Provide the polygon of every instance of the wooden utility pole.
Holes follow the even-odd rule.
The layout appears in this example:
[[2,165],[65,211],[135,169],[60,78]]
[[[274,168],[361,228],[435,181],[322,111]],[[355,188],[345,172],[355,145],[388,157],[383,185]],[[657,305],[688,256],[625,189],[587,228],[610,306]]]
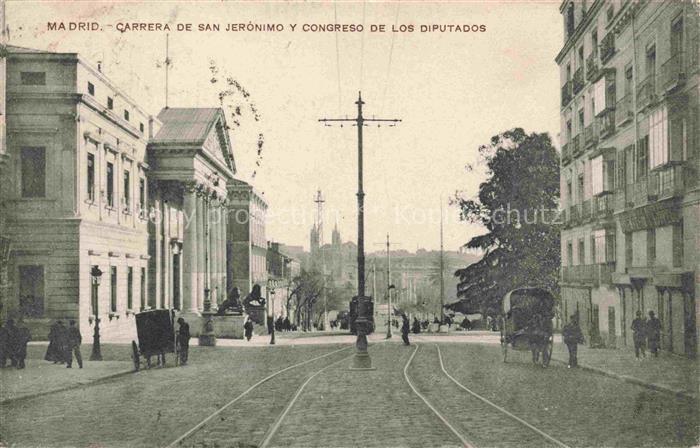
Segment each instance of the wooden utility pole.
[[441,215],[440,218],[440,299],[441,303],[440,312],[440,325],[444,324],[444,299],[445,301],[444,292],[444,256],[443,233],[443,212],[442,203],[441,201],[440,210]]
[[357,261],[358,269],[357,276],[358,280],[357,289],[357,316],[356,320],[357,336],[356,346],[357,350],[353,367],[359,370],[371,368],[371,362],[367,349],[367,335],[369,331],[369,319],[368,312],[371,302],[365,295],[365,264],[364,241],[364,203],[363,176],[363,128],[369,123],[376,122],[379,127],[382,122],[395,126],[401,119],[390,119],[364,118],[362,106],[365,104],[361,97],[361,92],[358,92],[358,99],[355,103],[357,107],[357,118],[323,118],[318,120],[328,126],[334,122],[351,122],[357,127],[358,149],[358,187],[357,196],[358,214]]

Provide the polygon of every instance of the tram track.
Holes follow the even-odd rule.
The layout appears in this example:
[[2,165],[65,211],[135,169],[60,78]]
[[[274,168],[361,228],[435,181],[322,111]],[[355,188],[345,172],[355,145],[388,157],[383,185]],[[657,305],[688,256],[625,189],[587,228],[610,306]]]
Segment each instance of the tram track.
[[[424,362],[417,362],[411,370],[411,366],[419,351],[418,344],[404,368],[404,376],[411,389],[459,440],[466,447],[490,446],[511,447],[534,446],[532,447],[551,446],[562,448],[570,448],[562,442],[468,388],[453,377],[446,369],[438,345],[434,354],[423,351],[418,358]],[[434,369],[439,364],[440,370]],[[412,369],[412,375],[408,374]]]
[[[347,346],[281,369],[265,377],[257,382],[188,430],[167,446],[168,448],[181,447],[199,447],[239,445],[244,446],[258,446],[250,441],[255,439],[269,442],[279,424],[308,383],[317,375],[334,365],[349,358],[350,355],[333,360],[334,356],[348,350],[354,346]],[[272,408],[262,419],[254,421],[244,418],[245,411],[252,406],[256,408],[262,406],[268,406]],[[295,370],[314,363],[327,360],[327,358],[333,359],[330,363],[324,363],[320,368],[315,366],[299,375]],[[281,414],[273,411],[282,406]],[[269,420],[267,426],[260,420]],[[233,407],[234,403],[240,406]],[[291,394],[291,398],[285,397]]]

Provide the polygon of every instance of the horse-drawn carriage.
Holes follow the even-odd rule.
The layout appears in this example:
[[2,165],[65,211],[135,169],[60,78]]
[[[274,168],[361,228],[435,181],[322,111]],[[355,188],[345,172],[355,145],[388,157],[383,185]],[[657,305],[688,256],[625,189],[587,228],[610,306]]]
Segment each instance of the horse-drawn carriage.
[[142,360],[145,366],[151,368],[151,357],[155,355],[160,362],[165,363],[165,353],[175,353],[176,364],[179,359],[177,347],[176,335],[174,329],[174,310],[158,309],[146,311],[136,314],[136,322],[138,342],[132,340],[132,357],[136,371],[140,370]]
[[548,366],[551,358],[553,343],[553,333],[552,322],[555,312],[555,298],[547,289],[533,287],[525,287],[508,292],[504,297],[502,304],[501,336],[500,340],[502,348],[504,362],[506,362],[509,348],[521,351],[531,351],[533,363],[540,363],[544,367]]

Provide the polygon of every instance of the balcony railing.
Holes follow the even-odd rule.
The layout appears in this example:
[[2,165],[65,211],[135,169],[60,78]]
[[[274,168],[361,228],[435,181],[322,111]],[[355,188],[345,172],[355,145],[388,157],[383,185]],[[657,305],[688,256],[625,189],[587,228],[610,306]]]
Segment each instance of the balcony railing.
[[586,62],[586,79],[589,81],[596,79],[599,73],[598,56],[597,51],[594,51],[587,57]]
[[583,146],[581,143],[581,134],[575,135],[572,141],[572,157],[578,157],[583,151]]
[[614,32],[609,32],[602,40],[600,44],[600,59],[602,64],[604,64],[614,55],[615,51],[615,37]]
[[[613,199],[613,194],[603,194],[594,198],[594,212],[597,218],[603,218],[608,217],[612,214],[615,205]],[[624,209],[624,203],[623,206]]]
[[583,89],[585,83],[584,80],[584,76],[583,69],[584,68],[580,67],[574,72],[572,83],[573,81],[573,94],[577,94],[579,92]]
[[601,139],[605,138],[613,134],[615,130],[615,109],[608,109],[601,115],[597,118],[599,131]]
[[561,161],[562,165],[564,165],[568,164],[571,160],[571,151],[569,143],[565,143],[562,147],[561,154]]
[[581,218],[583,222],[586,222],[590,220],[592,215],[591,202],[590,198],[589,200],[584,200],[582,204],[581,205]]
[[659,76],[659,86],[665,91],[670,91],[680,86],[685,82],[687,75],[687,67],[685,63],[687,57],[683,52],[679,52],[674,54],[661,66]]
[[645,178],[638,180],[634,185],[634,206],[638,207],[644,205],[648,202],[648,180],[645,176]]
[[638,108],[642,109],[652,104],[656,101],[656,79],[655,74],[651,74],[641,81],[637,87],[637,94]]
[[624,124],[633,118],[632,101],[632,94],[626,94],[621,100],[616,103],[615,123],[618,127]]
[[623,210],[627,207],[626,194],[626,193],[624,188],[620,188],[615,191],[614,196],[614,206],[616,210]]
[[584,143],[586,148],[593,146],[598,142],[598,126],[596,121],[588,125],[584,130]]
[[562,268],[562,281],[565,283],[577,283],[597,286],[601,284],[611,284],[612,278],[612,274],[615,270],[615,262],[607,262],[609,263],[579,265],[575,266],[566,266]]
[[570,102],[573,96],[572,93],[572,85],[571,81],[567,81],[561,89],[561,106],[564,107]]
[[652,171],[649,176],[648,198],[659,200],[682,195],[684,190],[684,186],[683,165],[671,165]]

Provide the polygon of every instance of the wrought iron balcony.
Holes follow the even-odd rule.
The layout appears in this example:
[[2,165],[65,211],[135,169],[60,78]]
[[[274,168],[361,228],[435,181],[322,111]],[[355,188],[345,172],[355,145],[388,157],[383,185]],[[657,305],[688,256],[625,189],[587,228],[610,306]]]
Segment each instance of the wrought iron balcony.
[[601,139],[605,138],[611,135],[615,132],[615,109],[608,109],[601,115],[597,118],[599,131]]
[[644,205],[648,202],[648,179],[645,177],[636,182],[634,185],[634,205],[638,207]]
[[637,94],[638,108],[643,109],[653,104],[656,100],[656,79],[655,74],[652,73],[639,83],[637,87]]
[[592,123],[587,126],[584,130],[584,143],[586,148],[594,146],[597,144],[599,136],[598,125],[597,121],[593,121]]
[[604,64],[614,55],[615,51],[615,37],[614,32],[609,32],[602,40],[600,44],[600,59],[602,64]]
[[648,198],[652,200],[659,200],[673,197],[682,196],[684,192],[684,165],[669,165],[662,168],[656,169],[649,174]]
[[597,264],[586,264],[574,266],[566,266],[562,267],[562,274],[561,278],[563,283],[574,283],[599,286],[601,284],[611,284],[612,278],[612,274],[615,270],[615,262],[608,262]]
[[581,134],[575,135],[572,141],[572,157],[577,157],[583,153],[583,149],[584,149],[583,145],[581,143]]
[[584,78],[583,67],[579,67],[574,73],[572,82],[573,84],[573,93],[574,95],[581,91],[583,89],[585,82],[584,83]]
[[564,165],[568,164],[571,160],[571,151],[569,143],[565,143],[562,147],[561,154],[561,164]]
[[598,51],[594,51],[586,58],[586,78],[588,81],[592,81],[597,78],[599,72],[598,55]]
[[613,199],[613,195],[609,193],[607,194],[603,194],[594,198],[594,210],[596,217],[601,218],[605,218],[611,216],[615,205]]
[[571,81],[567,81],[561,89],[561,106],[564,107],[571,101],[573,97],[572,90],[572,83]]
[[632,94],[626,94],[621,100],[616,103],[615,124],[618,127],[626,123],[633,118],[632,101]]
[[588,200],[584,200],[582,204],[581,205],[581,218],[583,222],[587,222],[591,219],[592,215],[592,210],[591,206],[592,202],[589,198]]

